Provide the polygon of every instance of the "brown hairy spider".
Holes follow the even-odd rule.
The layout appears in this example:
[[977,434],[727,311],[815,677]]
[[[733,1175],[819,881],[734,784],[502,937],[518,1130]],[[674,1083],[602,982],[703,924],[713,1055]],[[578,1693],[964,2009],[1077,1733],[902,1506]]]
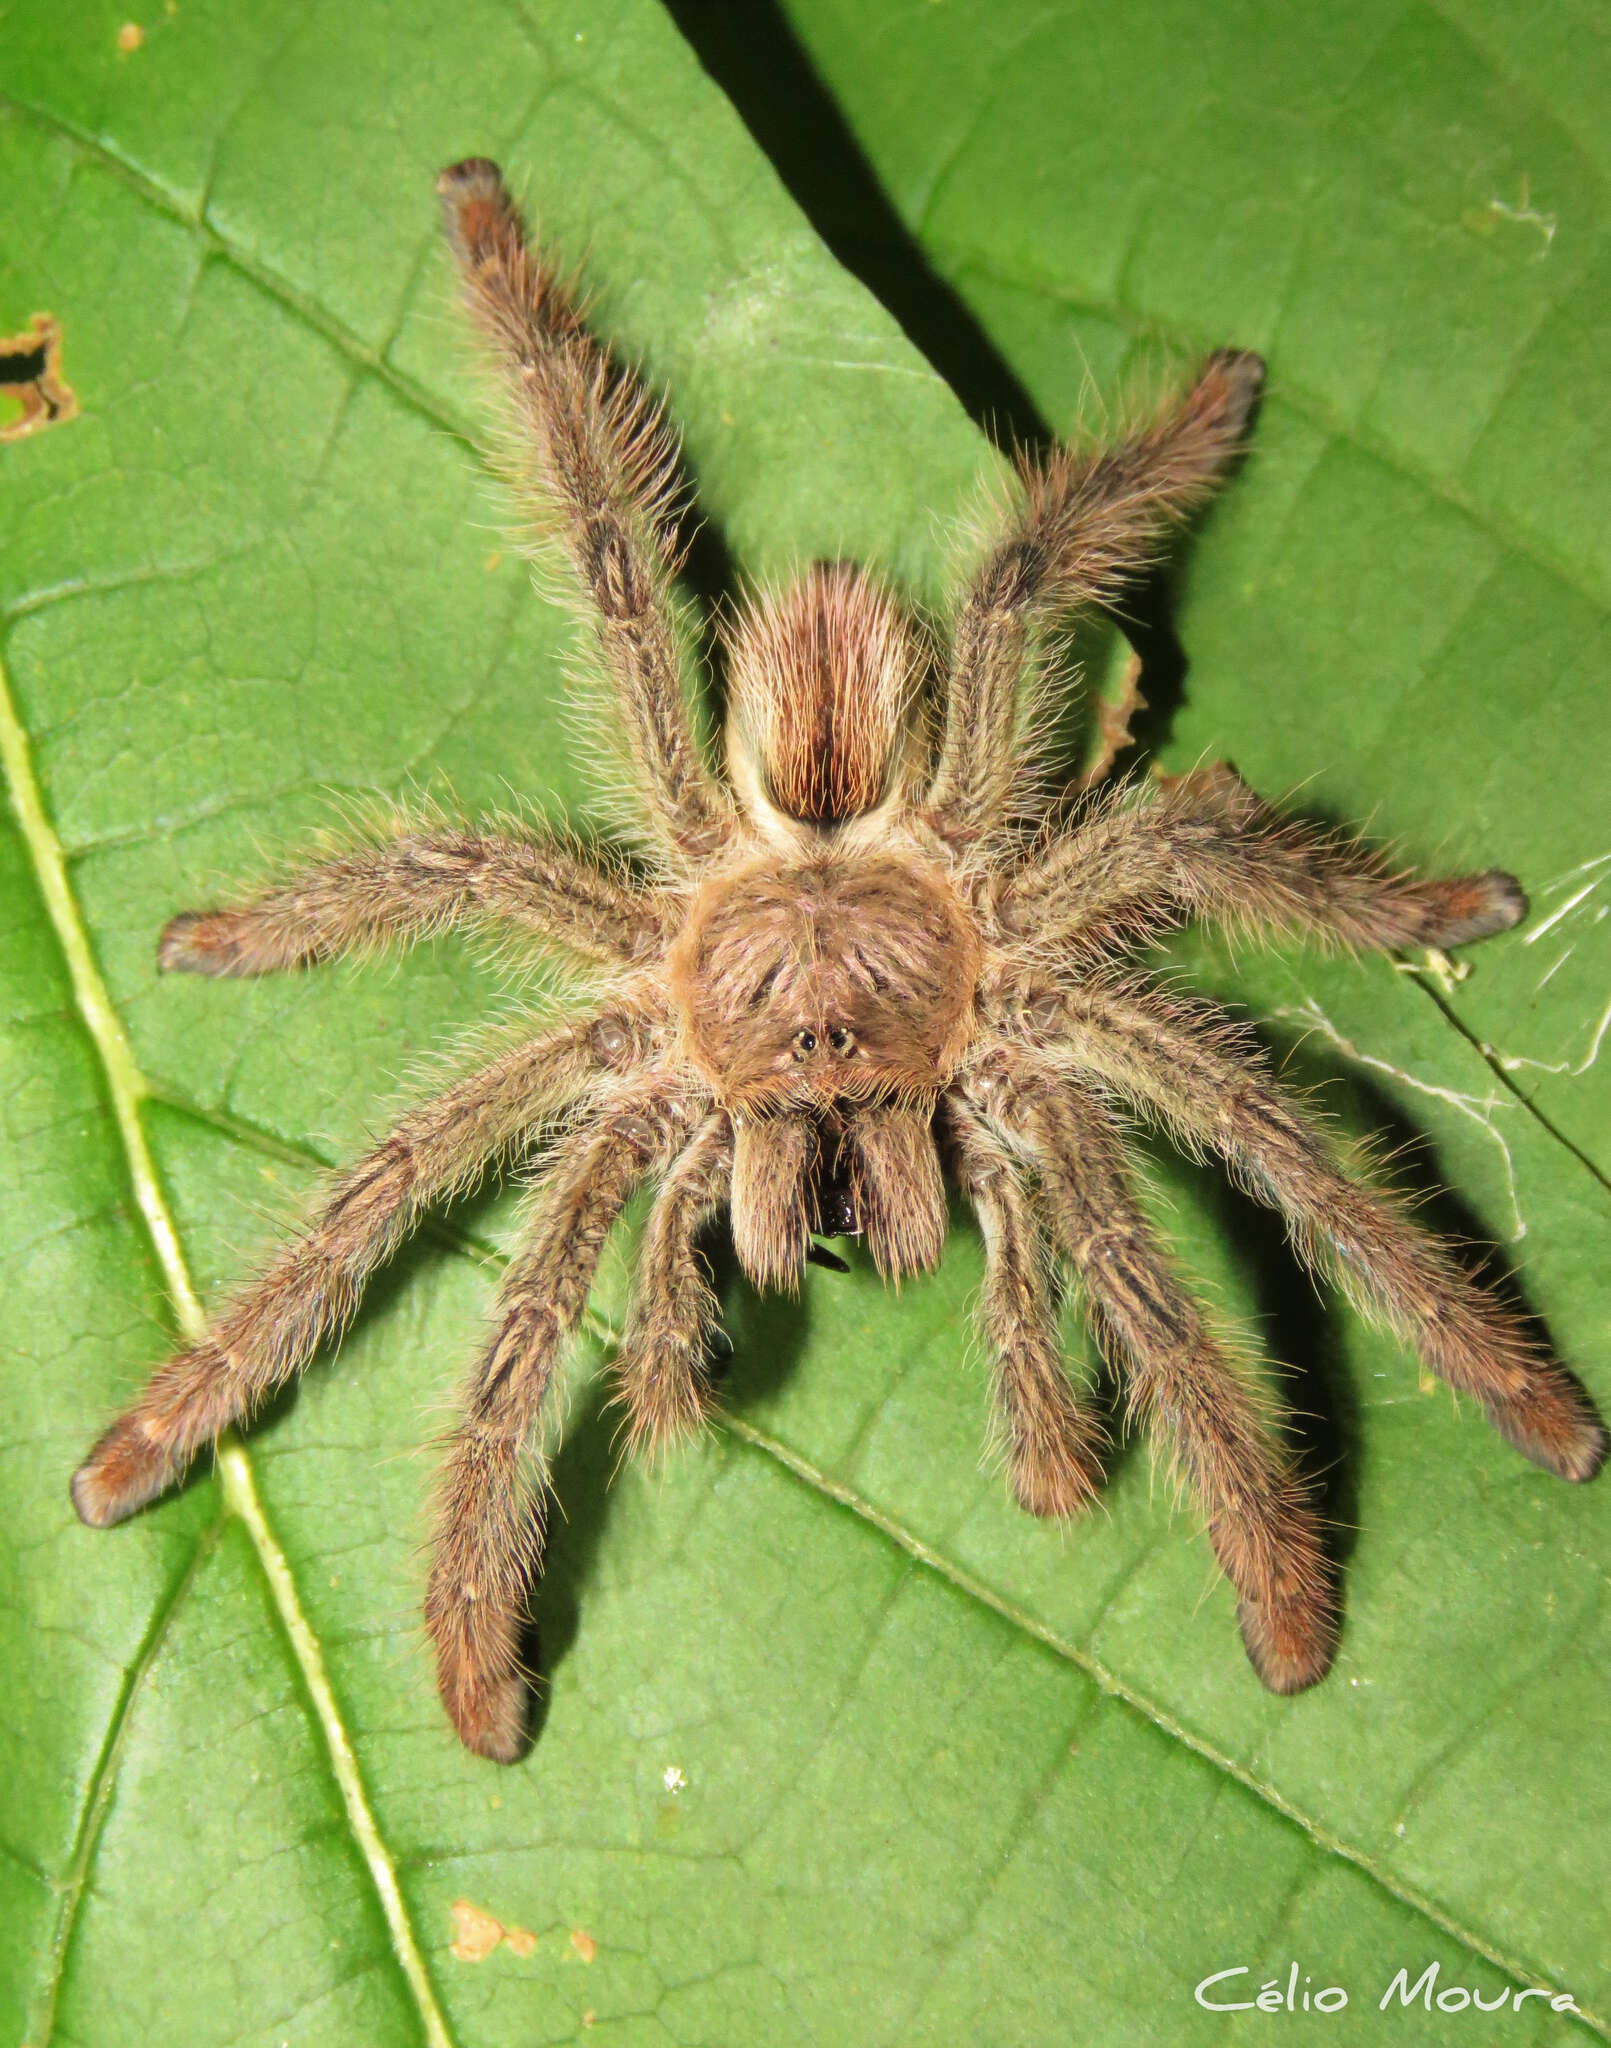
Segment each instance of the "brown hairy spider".
[[[1029,462],[953,618],[948,654],[933,658],[902,603],[862,569],[823,566],[745,604],[731,625],[725,774],[702,757],[685,704],[673,575],[679,562],[675,446],[657,404],[593,340],[488,161],[447,169],[438,184],[469,305],[495,347],[520,423],[525,479],[587,594],[630,751],[647,879],[547,832],[407,828],[314,865],[238,907],[180,915],[161,936],[163,967],[212,975],[257,975],[463,926],[554,941],[592,966],[596,1006],[519,1042],[403,1118],[383,1144],[336,1180],[316,1218],[103,1435],[71,1485],[83,1521],[113,1524],[158,1494],[347,1324],[365,1281],[427,1210],[502,1157],[548,1146],[530,1235],[503,1280],[496,1329],[469,1384],[447,1462],[425,1612],[446,1711],[471,1750],[508,1761],[523,1747],[527,1708],[519,1644],[542,1547],[545,1465],[526,1466],[564,1339],[580,1319],[608,1230],[640,1182],[653,1189],[626,1330],[612,1366],[631,1444],[653,1451],[696,1429],[713,1410],[706,1355],[718,1312],[697,1239],[725,1209],[740,1262],[758,1287],[798,1288],[816,1230],[859,1231],[888,1279],[935,1266],[947,1231],[944,1165],[980,1220],[987,1266],[979,1312],[1011,1491],[1036,1516],[1072,1515],[1100,1488],[1104,1435],[1065,1370],[1056,1329],[1058,1273],[1068,1273],[1129,1401],[1200,1503],[1254,1669],[1279,1694],[1311,1686],[1330,1666],[1338,1627],[1334,1581],[1311,1493],[1177,1279],[1137,1198],[1122,1118],[1154,1119],[1191,1152],[1215,1152],[1365,1316],[1394,1330],[1528,1458],[1567,1480],[1591,1478],[1608,1448],[1595,1409],[1516,1317],[1383,1195],[1345,1176],[1242,1027],[1125,969],[1135,948],[1189,918],[1364,947],[1451,946],[1511,927],[1525,911],[1518,883],[1499,871],[1430,881],[1393,871],[1357,842],[1276,816],[1226,767],[1103,793],[1037,837],[1020,820],[1038,761],[1017,714],[1050,629],[1077,607],[1110,600],[1233,465],[1264,377],[1255,355],[1214,353],[1184,398],[1118,447]],[[943,712],[929,732],[916,712],[933,660]]]

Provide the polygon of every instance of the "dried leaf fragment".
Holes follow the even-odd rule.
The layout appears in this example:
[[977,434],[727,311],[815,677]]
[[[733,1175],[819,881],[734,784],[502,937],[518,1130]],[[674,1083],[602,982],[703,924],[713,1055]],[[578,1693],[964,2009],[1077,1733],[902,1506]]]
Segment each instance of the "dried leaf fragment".
[[455,1934],[450,1951],[458,1960],[469,1962],[483,1962],[498,1946],[504,1935],[502,1924],[494,1917],[467,1900],[460,1899],[449,1906]]
[[1148,701],[1141,691],[1142,662],[1140,656],[1132,651],[1126,660],[1117,703],[1098,698],[1095,708],[1099,752],[1078,781],[1081,791],[1093,789],[1112,773],[1118,754],[1136,743],[1131,722],[1138,713],[1148,708]]
[[538,1937],[532,1930],[518,1925],[507,1927],[494,1916],[464,1898],[451,1903],[450,1911],[454,1928],[454,1938],[450,1951],[458,1960],[475,1963],[483,1961],[503,1943],[517,1958],[528,1959],[536,1950]]
[[77,396],[61,377],[61,335],[59,322],[49,312],[32,315],[29,329],[0,341],[0,393],[18,400],[22,413],[0,425],[0,442],[20,439],[40,428],[65,422],[77,416]]

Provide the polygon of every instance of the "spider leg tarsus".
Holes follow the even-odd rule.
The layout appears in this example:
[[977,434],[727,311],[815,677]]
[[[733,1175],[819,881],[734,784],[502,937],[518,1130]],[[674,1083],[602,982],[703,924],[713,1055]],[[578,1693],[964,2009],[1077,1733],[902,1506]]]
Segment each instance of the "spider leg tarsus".
[[1325,1677],[1334,1662],[1338,1630],[1337,1610],[1331,1586],[1318,1585],[1278,1602],[1264,1604],[1243,1596],[1237,1601],[1236,1617],[1248,1659],[1265,1689],[1286,1697],[1307,1690]]
[[1223,431],[1232,438],[1248,431],[1265,386],[1266,366],[1262,357],[1252,351],[1225,349],[1214,352],[1206,359],[1196,387],[1198,392],[1212,392],[1211,378],[1215,372],[1223,379],[1224,389],[1220,402]]
[[1524,1397],[1507,1404],[1482,1402],[1485,1415],[1498,1434],[1527,1460],[1558,1478],[1578,1484],[1593,1480],[1604,1467],[1610,1445],[1604,1425],[1570,1375],[1551,1362],[1547,1391],[1540,1401]]
[[118,1417],[103,1433],[70,1482],[70,1497],[83,1524],[104,1529],[127,1519],[178,1481],[202,1446],[213,1441],[238,1411],[231,1361],[215,1342],[207,1340],[158,1369],[138,1404]]
[[100,1436],[84,1463],[73,1474],[69,1489],[72,1504],[81,1522],[91,1528],[109,1528],[126,1519],[163,1491],[176,1474],[176,1460],[163,1453],[132,1416],[121,1417]]
[[1469,943],[1511,929],[1527,915],[1528,900],[1515,876],[1501,870],[1489,870],[1424,885],[1430,921],[1422,943],[1443,948]]
[[519,1761],[530,1745],[529,1712],[530,1700],[528,1683],[523,1673],[516,1672],[483,1694],[478,1718],[455,1720],[455,1728],[464,1746],[489,1761],[508,1765]]
[[493,160],[482,157],[469,157],[444,167],[437,175],[436,190],[444,197],[460,188],[470,186],[487,189],[496,192],[502,181],[501,169]]
[[244,975],[253,971],[243,960],[236,918],[232,912],[199,910],[180,913],[171,919],[160,934],[157,951],[160,972],[190,972],[215,978]]
[[500,167],[490,159],[472,156],[445,167],[438,173],[435,189],[443,204],[449,233],[455,244],[473,259],[504,218],[502,173]]
[[1080,1411],[1071,1394],[1059,1406],[1052,1424],[1036,1432],[1032,1440],[1017,1434],[1009,1449],[1007,1475],[1009,1488],[1019,1508],[1039,1520],[1067,1522],[1091,1509],[1100,1494],[1104,1473],[1099,1454],[1100,1428]]

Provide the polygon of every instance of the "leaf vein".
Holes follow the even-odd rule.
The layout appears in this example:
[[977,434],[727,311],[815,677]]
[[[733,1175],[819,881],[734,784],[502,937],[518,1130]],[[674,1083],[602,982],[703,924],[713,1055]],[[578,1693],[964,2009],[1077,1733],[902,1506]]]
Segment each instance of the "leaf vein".
[[[1463,516],[1475,528],[1600,612],[1606,608],[1609,594],[1577,565],[1569,564],[1550,551],[1536,536],[1510,527],[1454,480],[1348,419],[1323,397],[1284,379],[1274,396],[1334,440],[1345,442],[1387,470]],[[1032,273],[1026,268],[1004,269],[977,247],[957,241],[944,248],[938,238],[926,245],[935,263],[952,273],[964,266],[993,282],[1036,295],[1074,312],[1101,316],[1136,340],[1162,341],[1182,348],[1200,345],[1197,338],[1132,311],[1117,293],[1111,301],[1072,292],[1050,275]]]
[[217,1520],[199,1535],[191,1557],[151,1616],[137,1656],[121,1685],[102,1747],[89,1780],[88,1791],[65,1878],[49,1880],[60,1889],[57,1916],[48,1951],[48,1973],[38,1988],[24,2031],[24,2040],[46,2045],[53,2035],[56,2007],[79,1922],[79,1909],[108,1815],[135,1702],[205,1558],[210,1554],[220,1525]]
[[[1158,1702],[1122,1679],[1103,1663],[937,1551],[894,1518],[777,1440],[730,1414],[723,1418],[723,1429],[867,1523],[967,1597],[983,1605],[1085,1673],[1102,1689],[1163,1733],[1236,1782],[1306,1834],[1320,1849],[1353,1865],[1395,1899],[1519,1982],[1557,1991],[1561,1989],[1441,1908],[1435,1900],[1386,1872],[1370,1854],[1335,1835],[1252,1770],[1183,1725]],[[1586,2011],[1579,2016],[1596,2032],[1611,2040],[1611,2027]]]
[[[141,1123],[139,1106],[149,1092],[101,977],[82,916],[70,889],[62,847],[46,813],[33,766],[28,735],[20,722],[4,671],[0,668],[0,761],[28,856],[71,980],[76,1006],[99,1063],[114,1112],[130,1184],[183,1331],[194,1338],[206,1327]],[[247,1528],[317,1714],[346,1819],[379,1898],[395,1956],[418,2010],[430,2048],[453,2047],[407,1911],[388,1850],[379,1831],[316,1636],[303,1613],[290,1565],[261,1507],[248,1455],[237,1442],[221,1448],[218,1462],[226,1503]],[[84,1871],[68,1903],[67,1941],[99,1830],[86,1836]],[[119,1725],[127,1722],[122,1706],[104,1757],[115,1762]],[[92,1800],[110,1798],[110,1782],[103,1765]]]

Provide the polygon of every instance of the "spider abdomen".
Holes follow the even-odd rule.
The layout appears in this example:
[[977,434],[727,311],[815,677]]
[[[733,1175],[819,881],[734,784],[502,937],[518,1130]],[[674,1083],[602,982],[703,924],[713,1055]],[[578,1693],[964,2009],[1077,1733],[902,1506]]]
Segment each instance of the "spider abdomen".
[[729,701],[728,752],[743,780],[787,818],[818,826],[841,824],[876,809],[898,779],[909,708],[922,666],[917,638],[902,605],[865,570],[846,564],[817,564],[781,592],[765,594],[744,608],[728,633]]

